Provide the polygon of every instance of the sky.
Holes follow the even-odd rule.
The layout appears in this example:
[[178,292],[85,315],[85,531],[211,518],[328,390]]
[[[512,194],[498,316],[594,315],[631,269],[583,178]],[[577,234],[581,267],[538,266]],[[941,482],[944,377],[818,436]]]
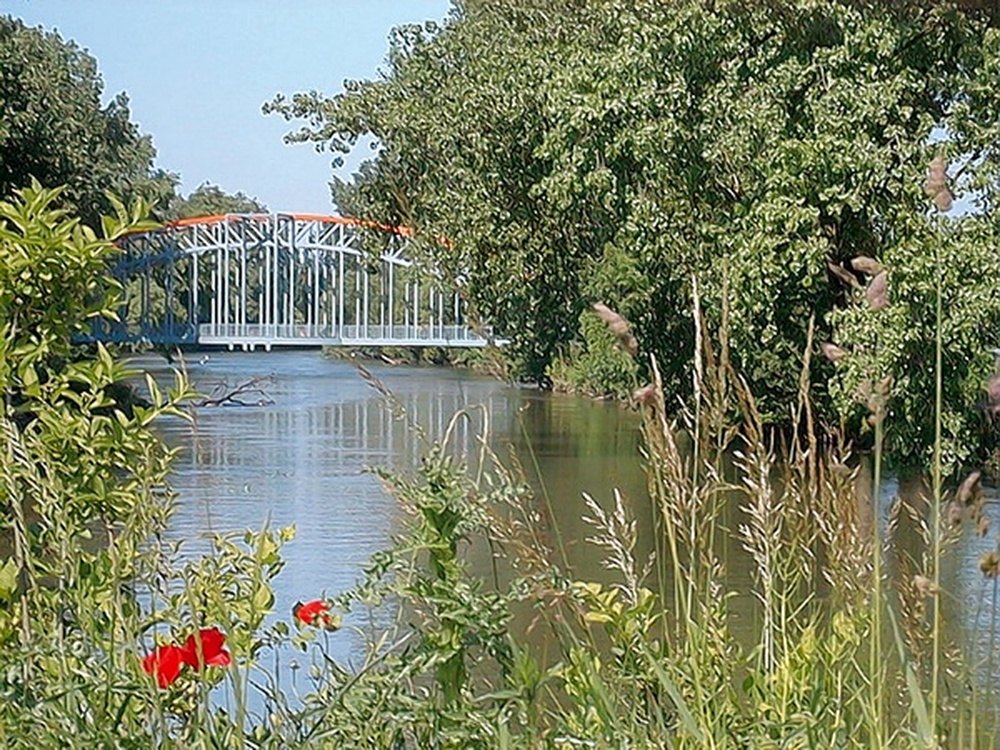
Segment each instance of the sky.
[[[282,136],[298,127],[277,115],[261,115],[261,105],[276,95],[315,90],[329,96],[342,90],[344,80],[374,78],[384,63],[390,29],[401,24],[446,18],[450,0],[85,0],[0,0],[0,12],[22,19],[26,24],[58,31],[64,39],[72,39],[96,58],[105,84],[104,101],[124,90],[130,98],[132,119],[155,143],[158,167],[181,175],[181,191],[186,195],[206,180],[231,193],[240,191],[263,202],[272,212],[333,213],[328,184],[333,173],[330,153],[317,153],[311,144],[285,145]],[[361,148],[347,160],[339,175],[346,178],[370,148]]]

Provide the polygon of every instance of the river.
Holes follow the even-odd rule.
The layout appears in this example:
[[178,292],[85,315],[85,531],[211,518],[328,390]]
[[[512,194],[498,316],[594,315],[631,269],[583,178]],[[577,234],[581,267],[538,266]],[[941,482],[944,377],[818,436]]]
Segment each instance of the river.
[[[512,445],[532,486],[547,493],[574,572],[580,579],[605,580],[600,551],[587,544],[585,491],[608,508],[615,489],[621,489],[640,522],[640,548],[652,548],[652,524],[639,454],[639,415],[611,403],[517,387],[461,370],[364,363],[418,429],[407,426],[387,397],[367,381],[351,361],[326,358],[314,349],[265,352],[215,352],[190,354],[187,369],[193,385],[204,394],[262,377],[259,391],[243,397],[260,405],[197,408],[193,423],[167,419],[159,427],[166,442],[181,449],[170,478],[178,503],[168,535],[184,542],[184,555],[209,551],[209,534],[294,525],[297,537],[284,548],[286,564],[276,584],[276,617],[289,617],[293,603],[337,594],[355,585],[368,558],[388,546],[402,521],[400,509],[369,468],[379,467],[402,472],[412,471],[432,440],[441,439],[453,414],[465,409],[470,418],[457,423],[452,450],[470,462],[476,457],[477,435],[488,432],[490,444],[503,456]],[[945,561],[948,601],[960,626],[984,639],[996,615],[988,587],[976,565],[980,555],[996,543],[997,517],[986,539],[964,532]],[[750,620],[751,563],[735,539],[727,557],[729,584],[740,591],[744,606],[736,604],[736,617]],[[133,358],[132,366],[168,380],[171,368],[158,356]],[[891,479],[882,487],[883,508],[899,490]],[[346,639],[342,656],[361,645],[356,638]],[[998,508],[991,493],[986,513],[996,516]]]

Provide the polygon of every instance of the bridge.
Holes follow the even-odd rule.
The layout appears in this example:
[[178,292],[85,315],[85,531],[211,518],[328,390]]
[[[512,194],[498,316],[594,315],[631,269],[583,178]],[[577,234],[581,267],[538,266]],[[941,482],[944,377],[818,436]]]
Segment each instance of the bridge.
[[[468,319],[467,306],[459,291],[461,282],[449,284],[436,273],[420,267],[407,255],[412,243],[408,229],[381,226],[372,222],[335,216],[278,213],[274,214],[228,214],[179,220],[152,231],[128,235],[118,242],[121,251],[111,271],[125,291],[117,321],[99,320],[92,324],[92,339],[107,342],[144,342],[169,345],[218,345],[249,350],[285,345],[302,346],[482,347],[493,343],[488,329],[474,328]],[[375,234],[379,237],[378,249],[366,249]]]

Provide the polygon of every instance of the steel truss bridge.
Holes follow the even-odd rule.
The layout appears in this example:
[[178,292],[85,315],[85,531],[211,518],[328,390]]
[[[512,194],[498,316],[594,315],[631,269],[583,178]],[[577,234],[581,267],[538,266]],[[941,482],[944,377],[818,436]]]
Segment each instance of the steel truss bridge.
[[[117,321],[99,320],[92,325],[92,339],[109,342],[145,342],[168,345],[222,345],[250,350],[285,345],[301,346],[482,347],[491,342],[489,331],[469,326],[466,304],[453,285],[422,269],[407,256],[410,232],[341,216],[278,214],[229,214],[176,221],[154,231],[128,235],[118,242],[121,251],[111,271],[126,293]],[[377,251],[364,248],[380,230],[384,235]]]

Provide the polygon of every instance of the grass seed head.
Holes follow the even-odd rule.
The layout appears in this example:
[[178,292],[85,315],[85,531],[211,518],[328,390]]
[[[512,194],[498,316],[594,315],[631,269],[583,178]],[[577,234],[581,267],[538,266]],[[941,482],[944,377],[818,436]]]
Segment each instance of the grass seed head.
[[631,332],[629,323],[619,314],[611,309],[603,303],[598,302],[593,304],[592,308],[595,312],[614,334],[618,338],[619,342],[626,351],[633,356],[638,352],[638,344]]
[[976,529],[976,534],[980,537],[985,537],[990,528],[990,522],[988,518],[985,514],[980,514],[977,520]]
[[836,363],[842,360],[847,355],[846,351],[835,344],[831,342],[823,342],[819,345],[823,355],[831,362]]
[[867,299],[872,310],[881,310],[888,306],[889,300],[887,273],[883,270],[876,275],[869,284],[865,293]]
[[936,588],[932,580],[928,577],[917,573],[913,578],[913,583],[919,595],[923,597],[926,597],[936,593]]
[[862,255],[854,258],[850,261],[851,267],[855,270],[866,274],[870,276],[875,276],[884,270],[882,264],[870,257]]
[[633,400],[637,403],[644,406],[655,404],[657,393],[657,388],[654,383],[650,383],[635,390],[632,395]]
[[986,578],[995,579],[1000,573],[1000,557],[994,549],[980,556],[979,567],[981,571]]
[[981,482],[981,471],[974,471],[967,476],[959,487],[956,495],[956,499],[960,504],[968,505],[979,499],[982,493]]

